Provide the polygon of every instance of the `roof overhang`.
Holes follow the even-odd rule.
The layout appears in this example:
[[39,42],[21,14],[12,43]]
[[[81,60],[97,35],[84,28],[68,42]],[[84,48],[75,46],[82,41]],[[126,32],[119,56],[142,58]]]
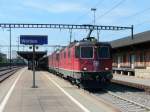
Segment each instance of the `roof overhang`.
[[[31,61],[33,58],[33,52],[29,51],[19,51],[17,52],[18,54],[19,55],[23,58],[29,61]],[[47,53],[46,51],[36,51],[35,54],[35,60],[38,60],[44,56],[48,54]]]

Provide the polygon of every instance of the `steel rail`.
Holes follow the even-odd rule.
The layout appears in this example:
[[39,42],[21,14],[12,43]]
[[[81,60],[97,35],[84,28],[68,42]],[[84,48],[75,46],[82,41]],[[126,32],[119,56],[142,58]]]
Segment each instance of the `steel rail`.
[[[99,94],[93,94],[94,96],[98,98],[102,98],[112,103],[119,108],[120,108],[120,110],[124,112],[128,112],[129,109],[129,112],[132,110],[132,112],[138,112],[136,111],[141,112],[139,111],[143,112],[144,109],[144,112],[150,112],[150,107],[144,105],[128,99],[122,97],[110,91],[103,89],[103,90],[107,92],[107,94],[103,94],[102,96]],[[133,110],[134,109],[136,110]]]
[[145,109],[149,111],[150,111],[150,107],[148,107],[142,104],[136,102],[122,97],[113,93],[114,92],[108,91],[107,90],[108,94],[110,94],[112,96],[117,98],[131,103],[135,105]]
[[[12,68],[10,71],[10,69],[6,69],[6,72],[5,72],[1,74],[0,75],[0,84],[2,82],[9,77],[15,73],[20,67],[16,67]],[[4,69],[4,71],[5,71],[5,70]]]

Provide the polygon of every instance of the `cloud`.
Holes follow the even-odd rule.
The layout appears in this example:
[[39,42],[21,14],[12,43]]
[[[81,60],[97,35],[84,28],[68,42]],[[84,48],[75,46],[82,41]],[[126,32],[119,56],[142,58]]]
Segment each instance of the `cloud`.
[[60,13],[75,12],[81,12],[86,9],[83,5],[77,3],[67,2],[58,2],[54,3],[42,2],[27,1],[24,3],[24,7],[25,6],[38,10],[36,9],[40,10],[45,11],[52,13]]

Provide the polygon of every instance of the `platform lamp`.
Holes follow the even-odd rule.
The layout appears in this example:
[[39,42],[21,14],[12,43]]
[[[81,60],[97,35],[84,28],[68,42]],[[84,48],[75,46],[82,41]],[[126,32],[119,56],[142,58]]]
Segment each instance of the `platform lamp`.
[[29,49],[32,49],[32,46],[29,46]]
[[37,49],[40,47],[36,46],[36,50]]
[[[40,48],[38,46],[34,46],[33,48],[33,46],[29,46],[29,49],[35,49],[33,50],[38,49]],[[36,64],[38,63],[36,62],[35,62]]]
[[[32,46],[29,46],[29,49],[32,49]],[[34,47],[37,49],[40,47],[36,46]]]
[[[96,10],[98,9],[94,8],[91,8],[91,10],[93,13],[93,25],[97,24],[96,23]],[[97,39],[99,42],[99,36],[100,30],[97,30]]]
[[95,25],[96,19],[95,21],[96,17],[95,19],[96,15],[96,10],[98,9],[94,8],[91,8],[91,10],[93,13],[93,25]]

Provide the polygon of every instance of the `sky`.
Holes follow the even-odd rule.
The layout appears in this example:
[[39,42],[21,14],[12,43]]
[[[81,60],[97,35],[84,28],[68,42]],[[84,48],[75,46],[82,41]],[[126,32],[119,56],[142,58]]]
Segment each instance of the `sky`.
[[[150,0],[0,0],[0,23],[34,23],[65,24],[93,24],[93,13],[90,8],[96,8],[96,25],[106,25],[125,26],[129,26],[134,25],[134,34],[149,30],[150,28]],[[69,42],[69,37],[70,35],[68,30],[50,29],[12,29],[12,44],[17,45],[18,37],[21,35],[48,35],[49,39],[49,45],[67,45]],[[128,36],[131,34],[130,31],[124,30],[126,31],[100,31],[100,41],[110,41]],[[0,28],[0,45],[9,45],[9,33],[8,29],[4,29]],[[73,30],[72,36],[72,40],[80,40],[87,36],[88,30]],[[8,53],[9,47],[1,47],[0,50],[2,52]],[[46,50],[51,51],[55,48],[46,48],[41,46],[39,50]],[[97,37],[97,33],[93,31],[92,35]],[[16,48],[11,49],[16,51]],[[24,50],[21,47],[20,50]],[[27,47],[25,50],[29,50]]]

